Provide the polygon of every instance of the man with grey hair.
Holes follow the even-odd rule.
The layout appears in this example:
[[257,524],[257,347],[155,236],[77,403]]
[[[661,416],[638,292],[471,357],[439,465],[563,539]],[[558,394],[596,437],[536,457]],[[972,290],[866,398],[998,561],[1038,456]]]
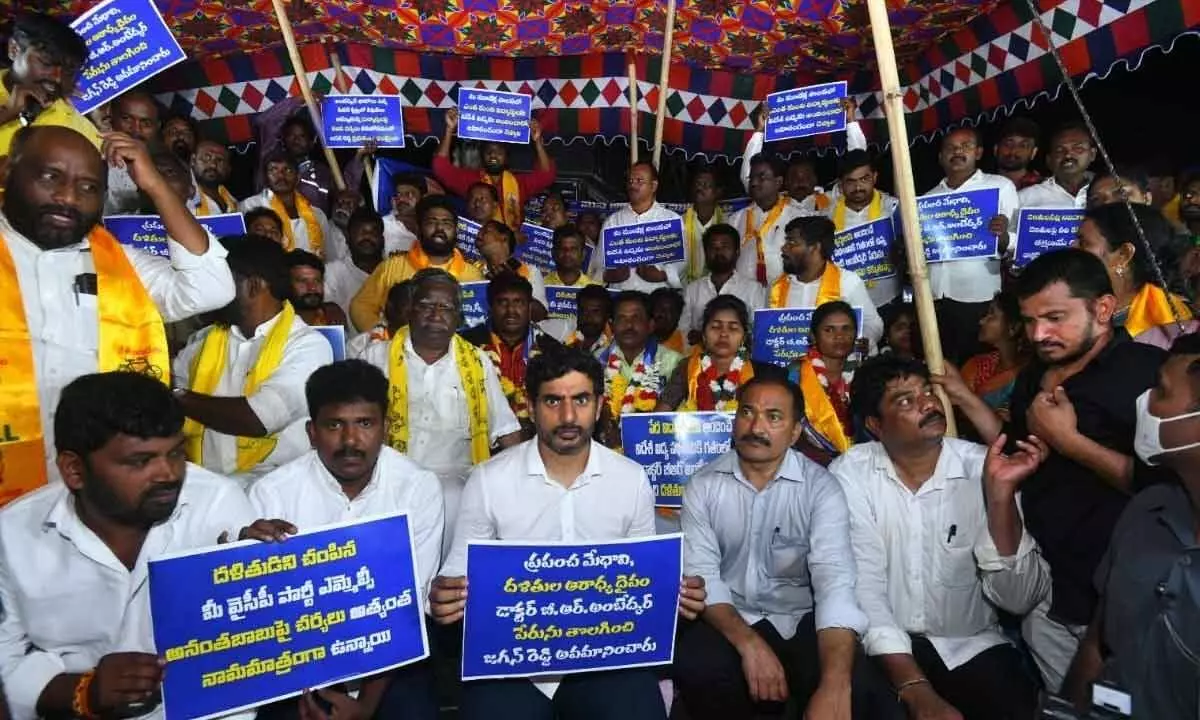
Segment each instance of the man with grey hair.
[[399,329],[388,343],[374,343],[366,348],[362,358],[380,368],[389,377],[388,444],[439,476],[445,501],[444,554],[452,540],[462,488],[472,467],[490,457],[491,448],[504,449],[521,441],[520,426],[505,397],[495,368],[484,352],[456,334],[462,318],[461,289],[457,280],[443,269],[426,268],[412,276],[413,296],[408,327]]

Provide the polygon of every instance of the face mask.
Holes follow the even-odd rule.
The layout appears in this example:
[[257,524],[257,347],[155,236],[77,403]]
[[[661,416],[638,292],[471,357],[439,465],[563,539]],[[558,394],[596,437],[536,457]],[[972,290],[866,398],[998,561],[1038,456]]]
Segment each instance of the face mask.
[[1172,448],[1164,448],[1161,443],[1161,425],[1172,422],[1200,416],[1200,411],[1183,414],[1168,418],[1159,418],[1151,414],[1148,409],[1150,391],[1149,389],[1137,398],[1136,405],[1137,416],[1134,443],[1134,449],[1137,456],[1148,465],[1159,465],[1159,460],[1155,459],[1167,454],[1176,453],[1200,446],[1200,441]]

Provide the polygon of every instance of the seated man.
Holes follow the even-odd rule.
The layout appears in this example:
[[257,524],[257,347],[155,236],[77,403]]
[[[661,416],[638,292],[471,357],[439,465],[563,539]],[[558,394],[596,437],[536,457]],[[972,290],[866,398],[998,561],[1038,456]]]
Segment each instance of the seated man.
[[174,361],[173,370],[180,401],[189,420],[186,429],[189,459],[211,470],[248,481],[303,454],[310,445],[305,433],[306,410],[303,384],[315,369],[332,361],[331,345],[298,316],[290,303],[285,251],[278,245],[260,236],[224,237],[223,241],[238,290],[235,300],[217,314],[215,323],[197,333]]
[[858,718],[875,720],[898,716],[898,706],[858,647],[858,637],[867,630],[868,620],[853,596],[856,573],[845,498],[834,476],[790,448],[800,439],[803,401],[798,389],[783,379],[757,375],[739,389],[739,408],[733,427],[734,449],[698,471],[685,486],[681,519],[684,536],[684,574],[701,576],[710,594],[701,620],[682,630],[675,654],[674,678],[692,720],[719,720],[759,717],[756,713],[778,713],[789,699],[805,709],[805,718]]
[[[259,517],[285,518],[302,531],[334,523],[353,521],[375,516],[408,511],[416,562],[419,601],[423,607],[429,584],[440,563],[444,514],[441,489],[436,476],[384,444],[387,434],[388,381],[380,370],[360,360],[348,360],[319,368],[308,380],[305,387],[309,416],[307,430],[313,449],[262,478],[251,488],[250,501]],[[437,720],[438,710],[431,664],[428,660],[364,680],[357,700],[346,699],[366,718],[375,717],[399,720]],[[291,699],[258,710],[258,720],[297,718],[297,702]]]
[[244,220],[248,234],[267,238],[283,246],[284,241],[284,228],[282,219],[275,211],[267,207],[258,207],[244,213]]
[[[523,262],[515,257],[517,242],[517,236],[508,226],[498,221],[493,220],[484,222],[476,240],[477,250],[480,256],[479,266],[484,278],[491,279],[503,272],[514,273],[528,281],[532,287],[533,313],[535,320],[543,320],[547,315],[547,304],[544,279],[541,272],[536,266]],[[491,186],[485,185],[483,187],[494,190]]]
[[290,290],[289,299],[299,316],[310,326],[322,326],[339,325],[348,329],[348,320],[340,307],[335,303],[325,301],[325,264],[321,259],[309,252],[302,250],[292,250],[287,256]]
[[[436,623],[450,626],[463,618],[469,579],[466,566],[467,544],[479,540],[501,540],[533,543],[607,541],[654,535],[654,494],[642,467],[591,440],[600,412],[602,373],[597,360],[576,349],[555,349],[531,360],[526,386],[533,407],[538,436],[475,468],[468,482],[453,546],[430,592],[430,610]],[[503,717],[527,720],[666,720],[666,712],[653,670],[634,669],[568,675],[555,681],[488,680],[464,682],[460,711],[463,720]],[[680,588],[679,614],[691,619],[704,609],[705,589],[698,578],[684,578]]]
[[584,256],[587,243],[581,231],[574,224],[562,224],[555,229],[552,242],[552,256],[556,269],[545,277],[545,284],[550,285],[573,287],[585,287],[596,283],[584,270]]
[[383,217],[385,256],[408,251],[417,240],[418,226],[416,207],[425,195],[426,187],[426,180],[420,176],[402,175],[393,179],[392,212]]
[[[324,279],[325,298],[339,306],[347,315],[352,300],[371,273],[382,263],[384,256],[384,240],[382,219],[372,209],[364,207],[356,210],[347,223],[348,256],[326,263]],[[363,333],[372,329],[368,327],[356,329]]]
[[466,214],[469,219],[481,225],[493,220],[503,223],[499,210],[500,202],[498,192],[494,186],[484,182],[475,182],[469,187],[465,197]]
[[243,214],[255,208],[264,207],[272,209],[283,221],[283,243],[286,250],[304,249],[324,258],[326,243],[332,240],[329,221],[322,208],[312,204],[299,190],[299,172],[297,162],[285,153],[278,153],[269,157],[265,163],[267,184],[267,189],[242,201],[238,207]]
[[711,225],[704,231],[701,240],[705,272],[687,285],[684,294],[684,309],[679,324],[690,345],[700,344],[703,332],[702,318],[709,302],[720,295],[733,295],[742,301],[752,318],[755,311],[766,306],[766,289],[752,277],[741,274],[737,269],[741,243],[738,231],[732,226],[718,222]]
[[563,336],[563,343],[570,347],[578,347],[593,355],[602,351],[612,343],[611,319],[612,311],[612,297],[604,285],[594,284],[581,289],[577,297],[576,317],[573,322],[568,320],[569,326]]
[[1033,608],[1048,588],[1049,577],[1031,536],[1025,532],[1017,506],[1017,486],[1035,470],[1047,451],[1043,441],[1031,436],[1018,442],[1015,454],[1004,455],[1004,438],[998,438],[991,448],[946,436],[945,410],[934,393],[925,364],[890,354],[868,359],[855,373],[851,394],[855,415],[879,441],[855,445],[828,467],[840,481],[850,509],[851,538],[858,571],[856,594],[871,623],[864,640],[865,652],[879,663],[912,718],[1026,719],[1036,717],[1039,687],[1023,666],[1022,656],[999,631],[995,606],[1021,616]]
[[384,311],[384,320],[369,331],[361,333],[347,343],[347,356],[355,358],[363,358],[368,347],[375,342],[387,343],[395,334],[408,325],[412,307],[413,285],[411,279],[395,284],[389,291]]
[[680,354],[686,354],[688,344],[680,327],[680,321],[683,313],[684,303],[683,295],[679,290],[672,288],[659,288],[652,292],[650,297],[655,328],[654,335],[660,344]]

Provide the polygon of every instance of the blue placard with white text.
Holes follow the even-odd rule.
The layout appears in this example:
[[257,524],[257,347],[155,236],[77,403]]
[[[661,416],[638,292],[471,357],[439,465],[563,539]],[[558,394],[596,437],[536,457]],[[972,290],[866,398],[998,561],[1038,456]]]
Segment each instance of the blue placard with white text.
[[1084,214],[1084,210],[1069,208],[1028,208],[1018,210],[1018,223],[1013,262],[1015,267],[1024,267],[1042,253],[1071,246],[1076,239]]
[[[520,243],[515,254],[518,259],[527,264],[537,267],[544,273],[552,272],[555,267],[552,255],[554,230],[532,223],[526,222],[521,225],[521,230],[524,235],[524,242]],[[586,269],[588,265],[581,266]]]
[[577,319],[578,295],[582,288],[574,286],[546,285],[545,290],[549,307],[547,308],[549,317],[567,319]]
[[[168,234],[160,216],[156,215],[113,215],[103,218],[103,225],[120,243],[147,253],[168,258]],[[197,222],[217,238],[245,234],[246,228],[243,214],[238,213],[196,217]]]
[[620,418],[620,425],[623,454],[643,467],[655,491],[656,505],[661,507],[680,508],[685,484],[700,468],[727,452],[731,446],[733,414],[718,412],[669,412],[665,413],[639,413],[624,415]]
[[457,225],[456,246],[469,260],[474,261],[480,258],[477,246],[478,236],[482,228],[480,224],[470,219],[460,215],[457,219]]
[[673,534],[610,542],[534,544],[496,541],[474,542],[467,546],[467,576],[470,588],[464,613],[462,680],[539,676],[670,664],[673,659],[679,588],[682,572],[682,535]]
[[681,218],[676,218],[629,225],[605,227],[601,234],[604,268],[632,267],[680,262],[684,261],[684,244]]
[[[811,338],[811,321],[815,308],[785,308],[781,309],[763,309],[754,311],[753,329],[752,357],[756,360],[786,367],[794,360],[807,352]],[[853,308],[860,333],[862,328],[862,308]]]
[[339,362],[346,359],[346,338],[345,327],[340,325],[323,325],[321,326],[312,326],[312,329],[318,332],[330,343],[334,362]]
[[479,325],[487,321],[489,313],[488,294],[487,295],[489,281],[473,281],[460,283],[462,303],[462,329]]
[[764,141],[768,142],[845,131],[846,113],[841,103],[847,96],[847,82],[840,81],[775,92],[768,95],[766,101],[768,112],[765,125]]
[[357,149],[370,140],[375,140],[380,148],[403,148],[405,144],[403,117],[400,97],[387,95],[337,95],[325,97],[321,108],[324,140],[328,147]]
[[156,650],[167,662],[162,686],[166,718],[211,718],[293,696],[307,689],[369,675],[424,659],[429,653],[408,516],[398,514],[305,532],[280,543],[243,542],[189,551],[149,562],[151,610]]
[[835,241],[834,262],[841,268],[855,272],[863,281],[874,281],[896,276],[896,270],[891,261],[891,250],[895,235],[894,230],[893,218],[889,216],[850,228],[836,234]]
[[85,115],[168,68],[186,59],[186,55],[171,32],[153,0],[110,0],[97,5],[71,23],[71,27],[83,38],[89,54],[80,71],[79,81],[72,101],[78,111]]
[[927,263],[948,262],[968,259],[993,258],[997,255],[998,238],[988,229],[992,219],[998,215],[999,190],[995,188],[925,196],[917,199],[919,221],[923,238]]
[[461,87],[458,92],[457,106],[458,110],[458,137],[465,140],[488,141],[505,143],[526,144],[530,141],[531,97],[526,94]]

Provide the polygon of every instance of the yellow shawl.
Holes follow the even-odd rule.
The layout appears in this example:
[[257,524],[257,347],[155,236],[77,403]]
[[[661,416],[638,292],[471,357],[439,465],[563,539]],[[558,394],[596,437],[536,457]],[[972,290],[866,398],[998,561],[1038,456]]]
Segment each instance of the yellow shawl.
[[[840,269],[831,261],[826,261],[816,300],[816,307],[841,298],[840,279]],[[785,273],[778,278],[772,285],[769,294],[769,308],[786,308],[791,284],[790,275]]]
[[799,375],[799,385],[804,398],[806,416],[812,428],[837,449],[838,453],[844,453],[851,445],[851,439],[846,436],[845,431],[816,373],[807,358],[802,358],[800,362]]
[[1147,282],[1131,301],[1124,327],[1132,338],[1150,328],[1174,322],[1177,317],[1172,312],[1172,304],[1180,322],[1192,319],[1192,313],[1183,299],[1174,295],[1170,295],[1157,285]]
[[[323,235],[320,224],[317,220],[310,203],[300,192],[294,192],[297,213],[305,224],[311,252],[316,255],[323,258]],[[291,223],[291,218],[283,203],[275,193],[269,192],[270,206],[280,218],[284,232],[284,247],[289,251],[296,249],[296,239]]]

